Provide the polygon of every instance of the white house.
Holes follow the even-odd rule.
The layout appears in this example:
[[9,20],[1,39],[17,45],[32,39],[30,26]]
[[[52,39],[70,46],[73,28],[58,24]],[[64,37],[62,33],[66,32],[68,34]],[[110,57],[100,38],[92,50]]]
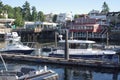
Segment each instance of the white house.
[[66,22],[68,20],[72,20],[72,14],[70,13],[62,13],[58,14],[56,22]]

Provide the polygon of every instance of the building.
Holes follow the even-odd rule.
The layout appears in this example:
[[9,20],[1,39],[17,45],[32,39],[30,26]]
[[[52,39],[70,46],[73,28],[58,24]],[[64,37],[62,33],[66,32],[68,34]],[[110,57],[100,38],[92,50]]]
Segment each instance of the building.
[[2,13],[0,15],[4,17],[6,20],[8,17],[7,11],[2,11]]
[[54,14],[52,13],[44,15],[46,16],[46,22],[54,22],[52,21]]
[[97,10],[93,10],[88,13],[89,18],[91,18],[96,19],[98,24],[102,26],[106,26],[107,25],[106,20],[107,20],[106,16],[107,15],[100,12]]
[[42,30],[47,30],[56,29],[57,27],[57,23],[47,22],[43,22],[38,21],[34,22],[25,22],[24,28],[27,29],[34,29],[35,31],[36,33],[36,31],[39,32]]
[[101,38],[105,39],[106,37],[106,30],[103,30],[102,26],[100,24],[99,25],[97,21],[99,20],[95,18],[91,18],[88,16],[82,16],[84,17],[77,18],[73,21],[75,22],[71,24],[73,25],[70,24],[66,26],[69,26],[69,32],[71,33],[70,37],[71,36],[78,39],[89,39],[87,38],[92,39],[101,39]]
[[110,12],[105,16],[107,16],[107,20],[108,24],[112,26],[118,28],[116,27],[120,27],[120,12]]
[[57,18],[56,22],[60,23],[64,23],[69,20],[71,21],[72,19],[72,14],[70,13],[60,13],[57,17]]

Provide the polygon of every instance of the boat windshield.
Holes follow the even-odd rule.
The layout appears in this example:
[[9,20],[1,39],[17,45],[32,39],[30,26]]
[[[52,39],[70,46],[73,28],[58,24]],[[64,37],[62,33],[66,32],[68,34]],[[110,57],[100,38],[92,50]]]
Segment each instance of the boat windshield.
[[69,43],[69,48],[74,49],[92,49],[92,47],[93,45],[89,43],[80,43],[82,44],[75,43],[71,43],[70,45]]

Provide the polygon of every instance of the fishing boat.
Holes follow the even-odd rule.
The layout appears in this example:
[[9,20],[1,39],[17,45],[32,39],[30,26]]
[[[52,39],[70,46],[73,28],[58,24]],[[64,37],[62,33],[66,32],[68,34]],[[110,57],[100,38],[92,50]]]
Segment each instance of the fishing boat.
[[[117,56],[119,55],[116,55],[116,51],[112,50],[105,49],[101,49],[93,48],[93,46],[96,42],[95,41],[87,40],[76,40],[72,39],[74,40],[69,40],[67,41],[69,46],[68,51],[69,57],[72,58],[93,58],[91,59],[96,58],[104,59],[102,58],[112,59],[116,57]],[[64,58],[65,56],[65,40],[62,40],[62,38],[59,42],[58,47],[57,49],[49,48],[45,49],[45,47],[42,51],[41,49],[41,55],[45,54],[46,55],[50,57],[55,57]],[[47,51],[47,52],[45,51],[46,49]],[[47,54],[48,53],[50,54]]]
[[10,33],[6,33],[5,38],[5,44],[6,42],[5,48],[0,49],[0,52],[5,53],[17,53],[26,54],[30,54],[36,49],[26,46],[27,45],[23,45],[22,41],[21,43],[21,37],[17,35],[19,34],[16,32],[12,32]]

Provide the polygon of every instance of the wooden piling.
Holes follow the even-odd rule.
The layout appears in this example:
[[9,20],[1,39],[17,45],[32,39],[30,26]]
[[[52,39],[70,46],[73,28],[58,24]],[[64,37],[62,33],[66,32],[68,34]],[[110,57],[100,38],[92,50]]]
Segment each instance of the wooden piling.
[[65,30],[65,59],[68,60],[69,60],[69,51],[68,48],[69,50],[68,38],[68,30]]

